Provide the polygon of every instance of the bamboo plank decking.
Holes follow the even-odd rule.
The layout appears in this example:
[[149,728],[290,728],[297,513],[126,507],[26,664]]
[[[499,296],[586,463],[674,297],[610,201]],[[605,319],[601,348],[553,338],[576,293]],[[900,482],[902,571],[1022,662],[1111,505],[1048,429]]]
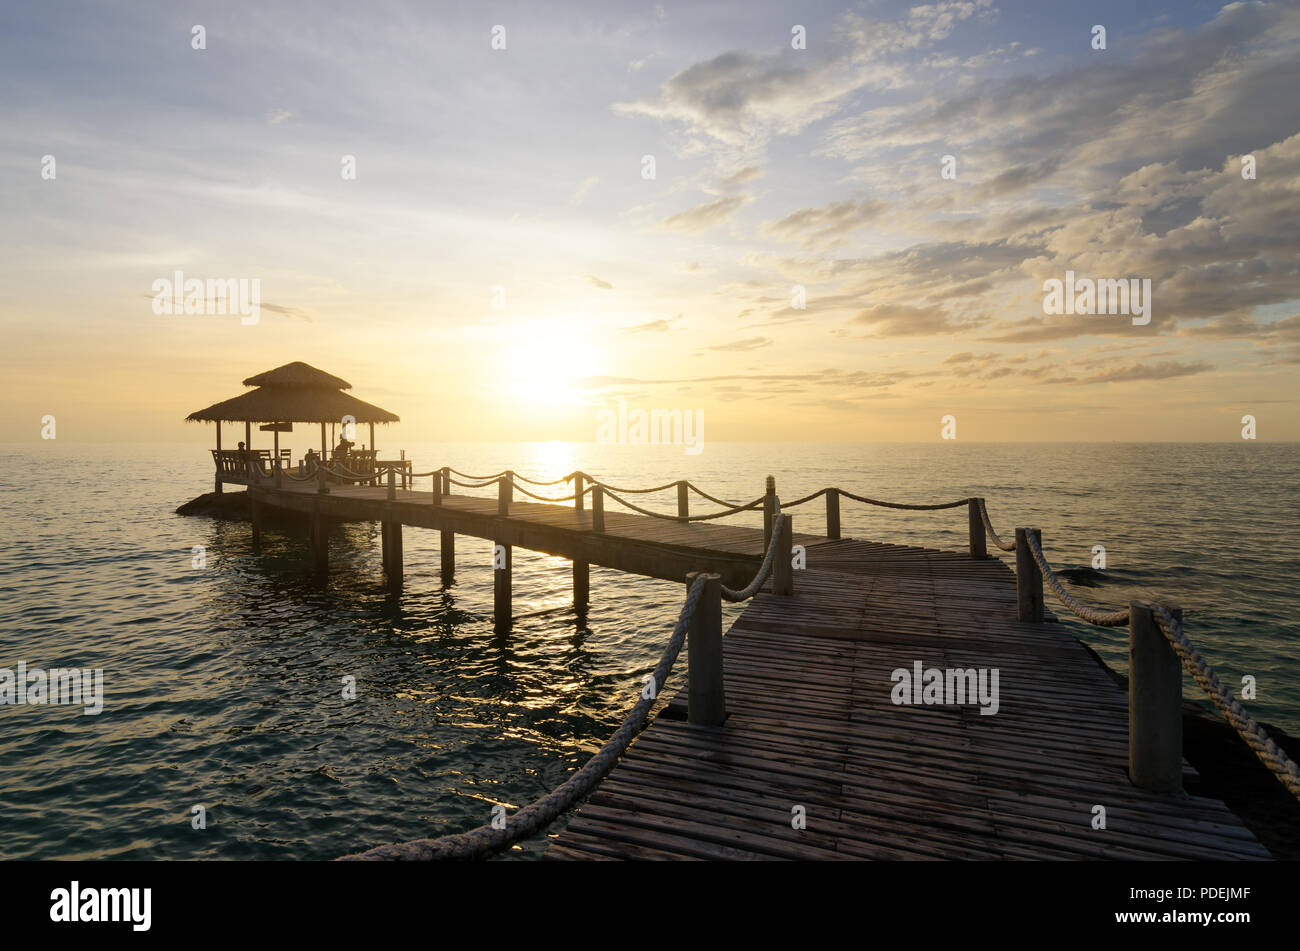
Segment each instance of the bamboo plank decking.
[[[807,570],[797,572],[793,598],[759,594],[723,638],[727,720],[723,727],[689,726],[681,717],[684,689],[646,730],[546,851],[554,859],[1267,859],[1268,853],[1223,802],[1203,798],[1149,793],[1132,785],[1127,776],[1127,696],[1059,624],[1017,622],[1014,575],[1001,561],[904,546],[837,539],[809,551]],[[975,706],[895,706],[890,699],[892,670],[920,660],[925,667],[999,668],[1000,709],[987,717]],[[791,828],[793,806],[806,809],[806,830]],[[1092,828],[1095,805],[1106,808],[1106,829]]]

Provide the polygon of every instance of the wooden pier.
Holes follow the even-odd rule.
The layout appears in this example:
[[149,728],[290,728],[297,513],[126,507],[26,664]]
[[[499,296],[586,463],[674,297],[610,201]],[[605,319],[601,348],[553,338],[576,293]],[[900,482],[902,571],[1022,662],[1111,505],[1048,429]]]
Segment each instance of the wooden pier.
[[[1041,580],[1022,557],[1020,577],[983,551],[985,530],[972,505],[970,551],[954,552],[789,532],[779,550],[803,545],[807,566],[755,597],[721,642],[718,672],[689,671],[699,709],[713,704],[720,726],[688,721],[692,685],[683,685],[548,848],[552,859],[1050,859],[1266,859],[1269,853],[1221,801],[1140,788],[1130,779],[1130,699],[1042,605]],[[701,570],[739,587],[755,575],[768,544],[765,529],[640,515],[512,499],[513,477],[501,478],[497,498],[450,495],[447,477],[434,473],[435,490],[359,485],[327,485],[323,481],[250,478],[256,534],[266,505],[311,515],[318,565],[327,564],[328,520],[377,520],[384,525],[384,565],[390,585],[401,587],[403,524],[441,532],[443,581],[452,580],[456,533],[493,540],[508,553],[495,572],[497,626],[510,625],[510,549],[521,546],[574,560],[574,603],[586,604],[590,563],[672,581]],[[966,704],[894,704],[892,671],[922,668],[998,670],[998,712],[985,716],[973,697]],[[838,494],[826,502],[827,527],[838,535]],[[1176,755],[1179,782],[1191,769]],[[771,531],[788,532],[789,514]]]

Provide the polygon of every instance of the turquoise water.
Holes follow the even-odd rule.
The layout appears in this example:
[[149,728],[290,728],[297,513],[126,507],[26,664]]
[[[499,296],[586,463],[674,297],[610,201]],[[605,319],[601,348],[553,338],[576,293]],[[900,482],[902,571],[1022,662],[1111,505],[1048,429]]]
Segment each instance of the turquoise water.
[[[8,538],[0,553],[0,667],[103,667],[105,708],[97,717],[68,706],[0,706],[0,858],[329,858],[388,841],[459,831],[489,821],[493,804],[520,807],[557,787],[620,723],[661,652],[682,598],[683,586],[592,568],[592,606],[584,622],[571,613],[568,562],[515,550],[515,611],[525,616],[506,637],[491,630],[491,543],[459,537],[457,584],[440,589],[435,532],[405,530],[406,589],[396,600],[382,589],[377,526],[353,524],[334,531],[328,584],[313,581],[305,538],[273,527],[255,554],[248,525],[174,516],[175,506],[211,488],[210,458],[201,446],[73,446],[10,446],[0,482]],[[761,445],[714,443],[694,457],[677,448],[579,444],[408,446],[418,471],[445,464],[476,473],[510,468],[546,480],[581,467],[616,485],[650,485],[685,476],[724,499],[752,500],[770,472],[787,499],[832,483],[877,498],[925,502],[984,495],[998,530],[1009,538],[1016,524],[1041,526],[1049,560],[1070,572],[1077,598],[1116,608],[1135,595],[1165,594],[1183,605],[1188,632],[1230,685],[1249,673],[1259,680],[1256,715],[1300,733],[1300,559],[1296,483],[1300,446],[1292,444],[1089,444]],[[966,510],[911,514],[844,502],[845,535],[950,548],[966,544]],[[1126,665],[1125,632],[1067,622],[1120,670]],[[824,511],[818,501],[793,511],[797,530],[822,531]],[[529,859],[546,847],[542,836],[511,854]],[[1090,570],[1094,545],[1107,548],[1107,570]],[[342,677],[356,677],[357,700],[342,700]],[[649,505],[674,512],[676,495],[668,491]],[[195,805],[206,807],[207,829],[190,827]],[[194,545],[206,548],[206,568],[192,568]],[[668,688],[683,681],[684,654]]]

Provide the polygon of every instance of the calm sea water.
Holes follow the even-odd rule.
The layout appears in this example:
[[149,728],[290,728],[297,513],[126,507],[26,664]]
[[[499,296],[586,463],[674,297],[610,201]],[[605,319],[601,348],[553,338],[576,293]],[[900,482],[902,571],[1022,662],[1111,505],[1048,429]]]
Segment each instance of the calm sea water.
[[[440,589],[435,532],[405,530],[406,589],[396,600],[382,590],[377,526],[353,525],[334,531],[328,585],[313,582],[305,538],[272,528],[255,554],[248,525],[174,516],[175,506],[212,487],[208,453],[196,446],[8,446],[0,483],[7,543],[0,550],[0,664],[104,668],[105,709],[98,717],[60,706],[0,706],[0,858],[329,858],[389,841],[461,831],[489,820],[493,804],[520,807],[557,787],[620,723],[659,656],[680,605],[683,586],[592,568],[592,606],[583,623],[569,609],[569,564],[561,559],[515,550],[515,611],[525,616],[506,637],[491,630],[491,543],[460,537],[456,586]],[[1247,673],[1259,679],[1258,715],[1300,733],[1300,559],[1296,484],[1300,447],[1294,444],[1093,444],[759,445],[714,443],[694,457],[677,448],[565,444],[409,446],[418,470],[445,464],[485,474],[508,468],[544,479],[582,468],[616,485],[650,485],[685,476],[724,499],[752,500],[770,472],[786,499],[832,484],[885,499],[928,502],[984,494],[998,530],[1009,536],[1017,523],[1041,526],[1049,559],[1072,572],[1076,597],[1115,608],[1139,594],[1165,593],[1183,604],[1188,631],[1230,685]],[[911,514],[844,502],[845,535],[950,548],[966,545],[965,510]],[[1119,670],[1126,666],[1125,633],[1065,621]],[[816,503],[793,511],[796,527],[821,531],[824,509]],[[1095,544],[1108,550],[1105,572],[1089,569]],[[359,699],[344,703],[340,680],[355,676]],[[543,837],[511,853],[534,858],[546,845]],[[195,805],[207,809],[207,829],[190,828]],[[191,567],[194,545],[207,549],[206,568]],[[671,491],[652,504],[674,511]],[[683,682],[685,654],[669,686]]]

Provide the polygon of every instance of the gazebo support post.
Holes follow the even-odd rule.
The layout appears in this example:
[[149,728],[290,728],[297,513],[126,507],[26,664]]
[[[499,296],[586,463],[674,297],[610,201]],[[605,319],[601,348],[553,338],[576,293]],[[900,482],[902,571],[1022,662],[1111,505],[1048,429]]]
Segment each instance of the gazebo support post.
[[326,429],[326,425],[323,420],[320,425],[321,427],[321,465],[325,466],[328,460],[327,451]]
[[279,424],[276,422],[274,432],[274,452],[272,462],[272,468],[274,475],[275,485],[277,489],[281,487],[280,457],[279,446]]
[[245,435],[244,448],[251,454],[252,449],[251,436],[251,421],[245,420]]
[[221,457],[222,444],[221,439],[221,420],[216,420],[216,449],[217,453],[215,479],[215,493],[219,495],[223,494],[223,484],[221,466],[222,466]]

